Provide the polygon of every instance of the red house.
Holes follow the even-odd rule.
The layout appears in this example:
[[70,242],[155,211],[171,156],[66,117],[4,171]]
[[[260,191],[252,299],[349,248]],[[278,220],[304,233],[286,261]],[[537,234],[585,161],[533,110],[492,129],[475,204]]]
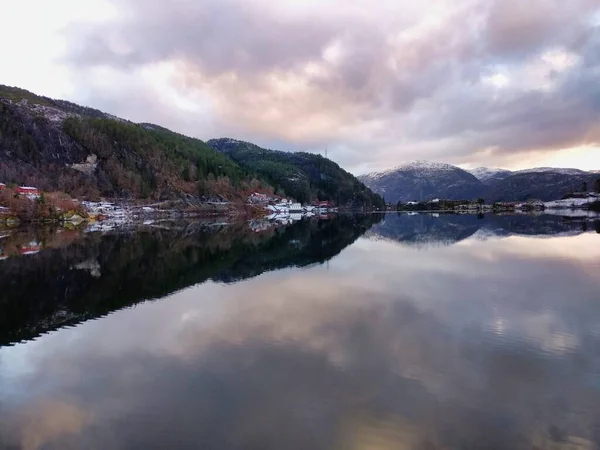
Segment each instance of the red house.
[[24,195],[30,198],[36,198],[40,197],[40,192],[38,188],[26,186],[21,186],[17,188],[17,193],[20,195]]
[[6,188],[6,184],[2,183],[0,183],[0,190],[4,189]]

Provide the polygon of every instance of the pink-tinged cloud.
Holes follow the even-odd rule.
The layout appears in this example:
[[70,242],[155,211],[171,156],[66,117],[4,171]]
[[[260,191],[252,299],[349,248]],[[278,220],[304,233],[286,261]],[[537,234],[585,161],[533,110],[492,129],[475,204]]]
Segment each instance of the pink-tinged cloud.
[[459,163],[501,165],[527,154],[551,154],[563,148],[600,145],[600,87],[597,82],[600,69],[600,30],[591,18],[600,8],[596,0],[536,0],[526,5],[517,0],[428,1],[422,7],[386,2],[374,5],[355,0],[348,4],[337,1],[304,3],[228,0],[183,0],[175,2],[128,0],[114,3],[121,13],[120,19],[100,25],[74,24],[66,31],[72,44],[69,62],[76,73],[91,73],[101,68],[126,75],[168,63],[174,70],[167,83],[184,97],[204,99],[199,116],[189,113],[181,121],[182,108],[163,97],[158,108],[149,107],[156,95],[156,87],[149,83],[145,95],[130,96],[127,86],[99,82],[89,100],[95,106],[108,106],[114,114],[124,113],[137,120],[154,121],[202,138],[227,135],[285,149],[331,150],[331,156],[349,169],[386,167],[408,159],[427,158]]

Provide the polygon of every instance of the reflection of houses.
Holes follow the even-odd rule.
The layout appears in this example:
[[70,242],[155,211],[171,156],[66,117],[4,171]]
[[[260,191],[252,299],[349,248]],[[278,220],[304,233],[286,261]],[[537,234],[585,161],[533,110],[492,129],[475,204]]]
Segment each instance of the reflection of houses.
[[277,214],[288,214],[289,212],[289,208],[287,202],[282,202],[272,205],[268,205],[267,208],[270,211]]
[[30,243],[20,248],[20,254],[23,255],[32,255],[38,253],[41,249],[41,244],[36,241],[31,241]]
[[19,195],[26,196],[31,199],[36,199],[40,197],[40,193],[39,189],[35,187],[25,186],[21,186],[17,188],[17,192]]

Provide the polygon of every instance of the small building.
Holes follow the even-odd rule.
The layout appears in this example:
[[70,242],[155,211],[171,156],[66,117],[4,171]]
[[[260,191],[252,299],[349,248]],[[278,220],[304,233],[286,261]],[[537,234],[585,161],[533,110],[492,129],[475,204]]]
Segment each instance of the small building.
[[35,199],[39,198],[41,194],[38,188],[34,187],[26,186],[21,186],[17,188],[17,194],[26,196],[31,199]]
[[2,190],[6,188],[6,184],[2,183],[0,183],[0,190]]

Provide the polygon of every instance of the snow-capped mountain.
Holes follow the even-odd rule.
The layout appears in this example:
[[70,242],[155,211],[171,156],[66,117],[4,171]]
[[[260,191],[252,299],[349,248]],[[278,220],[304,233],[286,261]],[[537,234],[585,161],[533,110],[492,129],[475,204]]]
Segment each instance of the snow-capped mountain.
[[400,201],[404,202],[411,201],[427,200],[437,197],[449,199],[460,199],[477,197],[484,188],[483,183],[470,173],[453,165],[426,161],[415,161],[383,172],[373,173],[359,177],[359,179],[375,192],[385,197],[386,201],[396,202]]
[[581,190],[585,182],[589,186],[594,186],[599,173],[589,172],[577,169],[541,167],[517,171],[512,171],[501,169],[493,169],[482,167],[468,171],[449,164],[420,161],[416,161],[384,171],[365,175],[358,178],[374,191],[385,197],[387,201],[396,202],[418,201],[436,198],[469,200],[483,197],[487,202],[502,201],[521,201],[530,199],[553,200],[559,198],[570,192]]
[[468,171],[485,184],[492,185],[515,174],[550,173],[573,176],[585,175],[589,173],[593,173],[596,171],[586,172],[580,169],[568,168],[540,167],[513,171],[503,169],[480,167]]
[[489,185],[502,180],[512,175],[513,173],[512,171],[504,169],[488,168],[484,167],[481,167],[468,171],[472,174],[483,183]]

